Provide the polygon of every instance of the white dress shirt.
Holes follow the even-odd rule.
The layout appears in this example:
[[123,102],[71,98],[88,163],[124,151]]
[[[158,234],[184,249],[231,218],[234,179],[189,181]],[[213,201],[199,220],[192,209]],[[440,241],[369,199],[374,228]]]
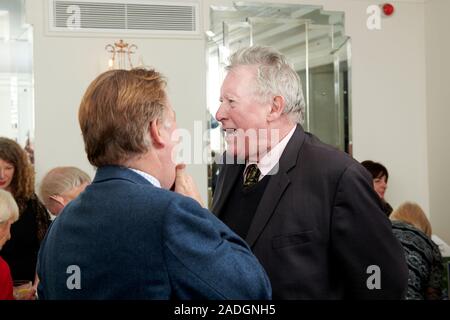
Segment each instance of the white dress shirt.
[[157,179],[153,176],[147,173],[133,168],[128,168],[138,174],[148,181],[153,185],[156,187],[161,188],[161,185],[158,179]]
[[259,176],[259,181],[270,172],[272,176],[278,172],[278,168],[274,168],[279,165],[279,161],[288,143],[295,131],[296,127],[295,125],[284,138],[277,144],[266,154],[262,157],[258,163],[254,162],[247,162],[246,167],[243,174],[245,174],[247,168],[250,164],[254,164],[256,163],[261,173],[260,178]]

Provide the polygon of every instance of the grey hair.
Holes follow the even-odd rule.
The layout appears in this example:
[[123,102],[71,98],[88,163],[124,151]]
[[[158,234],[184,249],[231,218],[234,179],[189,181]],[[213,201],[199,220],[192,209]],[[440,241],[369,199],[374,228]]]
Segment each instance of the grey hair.
[[86,183],[88,184],[92,181],[88,174],[81,170],[75,167],[56,167],[48,172],[41,181],[39,191],[39,197],[46,207],[48,207],[50,198],[52,196],[58,195],[62,195],[67,192]]
[[300,78],[292,65],[287,60],[285,56],[271,47],[259,46],[253,46],[251,47],[243,48],[234,53],[230,58],[230,64],[225,68],[229,71],[239,66],[246,65],[251,66],[253,65],[258,67],[257,80],[255,94],[265,100],[265,103],[275,95],[283,96],[286,102],[285,108],[283,113],[290,116],[291,120],[298,123],[304,123],[305,103]]
[[0,190],[0,224],[2,224],[6,222],[11,219],[13,219],[13,222],[17,221],[19,216],[19,210],[16,202],[14,198],[11,193],[5,190],[1,189]]

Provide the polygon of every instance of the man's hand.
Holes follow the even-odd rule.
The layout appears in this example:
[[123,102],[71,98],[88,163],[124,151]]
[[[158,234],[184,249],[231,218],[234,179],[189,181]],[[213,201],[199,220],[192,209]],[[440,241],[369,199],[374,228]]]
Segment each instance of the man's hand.
[[183,195],[190,197],[198,202],[203,207],[205,207],[202,201],[201,197],[192,177],[185,171],[186,165],[184,164],[178,164],[176,167],[176,174],[174,191]]

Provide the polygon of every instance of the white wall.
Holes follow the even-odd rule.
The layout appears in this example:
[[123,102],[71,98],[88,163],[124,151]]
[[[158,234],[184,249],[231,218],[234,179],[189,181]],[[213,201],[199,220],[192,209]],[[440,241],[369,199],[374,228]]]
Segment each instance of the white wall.
[[386,197],[394,208],[406,200],[418,202],[428,213],[429,203],[426,134],[426,118],[424,24],[423,4],[409,3],[396,3],[396,15],[382,20],[382,29],[378,31],[371,31],[364,27],[367,16],[365,9],[372,1],[358,1],[358,8],[346,13],[346,26],[349,34],[352,38],[352,97],[354,156],[360,161],[370,159],[383,163],[390,172],[389,187]]
[[[27,1],[27,19],[34,27],[34,61],[36,130],[35,137],[37,181],[52,167],[64,165],[73,165],[85,170],[93,177],[94,171],[87,160],[77,118],[78,107],[85,90],[89,84],[97,75],[106,70],[108,57],[105,50],[105,45],[119,40],[119,36],[114,38],[94,37],[59,37],[45,35],[45,0]],[[125,41],[136,44],[145,64],[153,66],[164,74],[168,79],[169,95],[177,115],[178,127],[192,128],[194,121],[205,121],[205,66],[204,41],[200,39],[171,39],[131,38],[125,37]],[[207,181],[205,165],[194,165],[187,168],[196,180],[205,201],[206,199]]]
[[427,61],[426,59],[427,75],[427,106],[429,174],[430,194],[430,216],[434,232],[450,243],[450,213],[449,209],[450,171],[450,131],[448,123],[450,118],[450,93],[449,86],[450,64],[449,58],[450,46],[450,40],[448,32],[450,31],[450,22],[448,18],[450,11],[450,0],[431,0],[426,3],[425,9]]

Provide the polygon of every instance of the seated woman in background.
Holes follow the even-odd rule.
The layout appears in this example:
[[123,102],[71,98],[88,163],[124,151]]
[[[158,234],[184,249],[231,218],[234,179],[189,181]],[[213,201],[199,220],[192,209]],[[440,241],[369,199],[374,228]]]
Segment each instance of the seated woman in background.
[[0,137],[0,189],[8,191],[12,194],[19,207],[19,220],[11,226],[11,239],[3,247],[0,251],[0,256],[9,264],[13,280],[25,280],[34,281],[38,250],[50,223],[50,216],[44,206],[38,199],[34,191],[34,171],[26,153],[16,142],[8,138]]
[[442,298],[442,290],[441,286],[443,274],[443,267],[442,258],[438,246],[430,239],[432,231],[431,225],[421,207],[415,203],[405,202],[390,215],[392,222],[393,232],[401,243],[404,249],[409,271],[408,284],[407,299],[418,300],[433,300]]
[[389,203],[384,198],[387,186],[389,175],[386,167],[381,164],[370,160],[366,160],[361,163],[371,174],[373,178],[373,185],[375,190],[379,196],[382,202],[383,210],[388,217],[393,210]]
[[[12,223],[16,222],[19,216],[19,210],[15,201],[11,194],[9,192],[0,189],[0,251],[3,246],[10,238],[10,227]],[[7,263],[0,257],[0,300],[13,300],[13,283],[9,267]]]
[[48,172],[44,177],[41,182],[39,190],[39,197],[51,214],[57,216],[68,203],[79,195],[91,182],[89,175],[83,171],[75,167],[56,167]]

